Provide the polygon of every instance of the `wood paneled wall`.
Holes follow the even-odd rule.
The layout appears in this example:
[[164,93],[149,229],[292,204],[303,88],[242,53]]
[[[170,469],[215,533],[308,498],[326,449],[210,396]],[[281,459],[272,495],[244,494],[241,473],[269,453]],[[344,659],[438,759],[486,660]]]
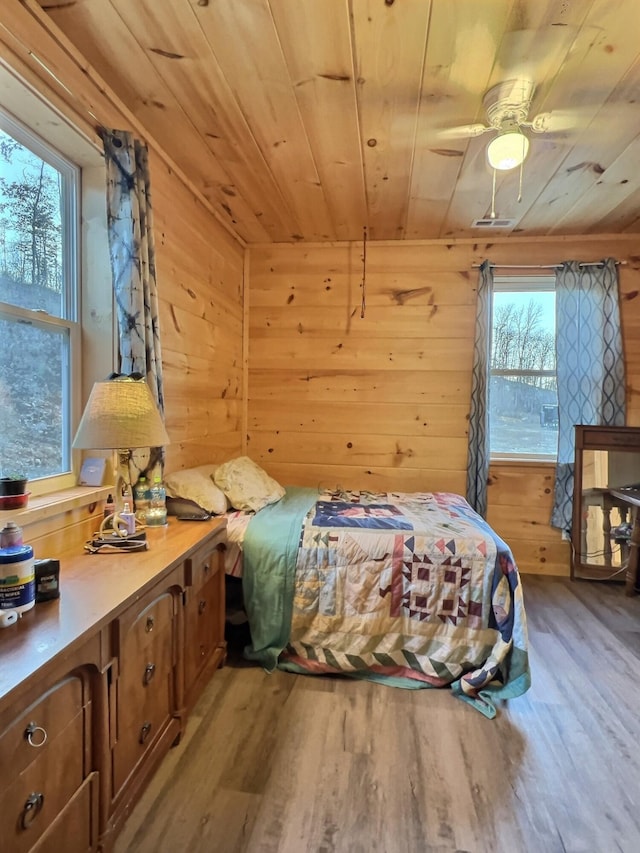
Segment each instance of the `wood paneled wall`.
[[148,142],[154,216],[167,427],[172,442],[167,451],[168,471],[226,457],[241,450],[240,420],[242,409],[243,245],[228,232],[211,207],[167,155],[159,142],[151,137],[139,121],[36,3],[4,0],[0,33],[0,61],[33,92],[44,98],[60,116],[60,125],[69,124],[92,145],[101,150],[98,125],[128,130]]
[[[244,247],[221,224],[214,212],[131,113],[36,5],[4,0],[0,33],[0,65],[36,98],[46,100],[58,117],[49,124],[52,136],[69,131],[84,138],[87,145],[102,150],[97,125],[129,130],[149,144],[164,378],[166,423],[171,442],[166,452],[166,471],[224,459],[242,452],[241,420],[243,400],[243,277]],[[49,516],[24,532],[37,546],[36,556],[50,556],[71,541],[82,541],[98,526],[99,510],[84,508]],[[105,363],[89,382],[108,374],[112,368],[110,352],[105,351]],[[100,239],[94,222],[92,242]],[[86,258],[85,268],[91,269],[91,258]],[[91,304],[82,307],[90,314]]]
[[[628,376],[629,424],[640,425],[640,297],[640,259],[633,254],[637,239],[620,237],[498,239],[489,244],[468,241],[369,244],[364,293],[362,289],[362,244],[253,246],[243,260],[243,250],[198,192],[87,62],[34,3],[4,0],[0,36],[0,61],[57,110],[61,124],[70,123],[94,146],[99,146],[95,123],[132,130],[149,141],[155,220],[167,425],[172,442],[167,451],[167,471],[228,458],[244,450],[246,420],[249,454],[283,482],[303,485],[465,491],[466,452],[477,272],[472,266],[488,257],[496,264],[552,264],[571,258],[589,262],[611,255],[628,262],[620,270]],[[570,550],[549,524],[554,472],[549,465],[493,465],[490,470],[489,521],[512,546],[522,570],[567,574]],[[70,517],[67,524],[85,529],[89,521]],[[251,287],[243,299],[243,269]],[[248,392],[243,380],[248,353]]]
[[[595,238],[498,240],[490,244],[473,242],[369,243],[363,294],[362,244],[251,246],[248,297],[249,335],[248,406],[248,453],[282,483],[312,486],[407,490],[449,490],[465,494],[468,421],[474,334],[477,270],[472,267],[487,258],[497,264],[553,264],[565,260],[596,261],[611,255],[627,263],[620,267],[625,345],[628,373],[629,424],[640,424],[640,345],[637,334],[640,321],[640,259],[634,255],[634,239],[604,236]],[[554,480],[553,465],[508,463],[491,465],[488,520],[512,547],[521,570],[552,574],[569,574],[569,546],[549,524]]]
[[225,460],[241,452],[242,442],[241,422],[243,395],[243,251],[157,156],[151,159],[154,205],[166,417],[166,424],[171,443],[166,450],[166,470],[171,471],[200,464]]

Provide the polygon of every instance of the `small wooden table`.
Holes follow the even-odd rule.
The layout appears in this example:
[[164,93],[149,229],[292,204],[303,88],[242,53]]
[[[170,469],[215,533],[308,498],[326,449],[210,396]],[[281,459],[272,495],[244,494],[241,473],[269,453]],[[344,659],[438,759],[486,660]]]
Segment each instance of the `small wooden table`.
[[631,538],[629,545],[629,553],[625,584],[625,593],[630,596],[640,592],[640,514],[640,489],[615,489],[610,489],[611,494],[617,498],[629,504],[632,508],[633,524]]
[[[582,502],[585,507],[593,506],[601,508],[603,515],[603,524],[602,528],[604,541],[603,552],[605,566],[612,567],[611,524],[611,510],[615,508],[619,511],[622,523],[626,522],[626,515],[630,508],[625,498],[620,498],[616,492],[607,488],[594,487],[583,490],[582,495]],[[581,530],[581,553],[585,558],[588,552],[586,517]],[[622,558],[626,558],[625,549],[621,548]]]

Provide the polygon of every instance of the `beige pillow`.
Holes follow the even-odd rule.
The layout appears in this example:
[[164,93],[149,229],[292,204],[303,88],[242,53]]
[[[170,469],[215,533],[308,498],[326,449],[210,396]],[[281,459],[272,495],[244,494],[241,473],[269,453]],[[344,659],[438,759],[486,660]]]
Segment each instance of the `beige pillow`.
[[193,501],[208,512],[217,515],[223,514],[228,508],[228,503],[224,493],[214,482],[213,477],[218,467],[217,465],[205,465],[175,472],[165,476],[165,484],[167,495],[171,497],[181,498]]
[[245,456],[236,458],[219,466],[214,476],[214,481],[222,490],[233,507],[239,510],[258,511],[265,506],[276,502],[284,496],[285,490],[260,467],[249,458]]

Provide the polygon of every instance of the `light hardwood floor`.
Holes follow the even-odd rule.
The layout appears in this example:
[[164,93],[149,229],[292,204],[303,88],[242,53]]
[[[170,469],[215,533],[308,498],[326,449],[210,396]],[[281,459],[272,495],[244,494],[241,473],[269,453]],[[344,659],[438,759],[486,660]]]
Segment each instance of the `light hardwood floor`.
[[277,673],[270,675],[235,658],[215,676],[196,707],[182,742],[169,753],[117,840],[116,853],[304,853],[450,853],[454,851],[505,853],[574,853],[636,853],[640,848],[640,597],[626,598],[620,586],[523,576],[530,637],[533,686],[525,696],[501,705],[496,720],[488,720],[444,690],[406,691],[363,682]]

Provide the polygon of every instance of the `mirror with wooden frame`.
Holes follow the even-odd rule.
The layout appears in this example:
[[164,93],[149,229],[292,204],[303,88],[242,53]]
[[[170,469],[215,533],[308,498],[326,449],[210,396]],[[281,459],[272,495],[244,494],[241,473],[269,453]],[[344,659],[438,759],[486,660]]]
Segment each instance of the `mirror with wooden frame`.
[[[638,554],[636,543],[631,541],[640,500],[640,427],[609,427],[577,425],[575,429],[575,458],[571,578],[602,580],[618,580],[634,587],[637,581],[636,573]],[[631,564],[635,567],[631,577]]]

